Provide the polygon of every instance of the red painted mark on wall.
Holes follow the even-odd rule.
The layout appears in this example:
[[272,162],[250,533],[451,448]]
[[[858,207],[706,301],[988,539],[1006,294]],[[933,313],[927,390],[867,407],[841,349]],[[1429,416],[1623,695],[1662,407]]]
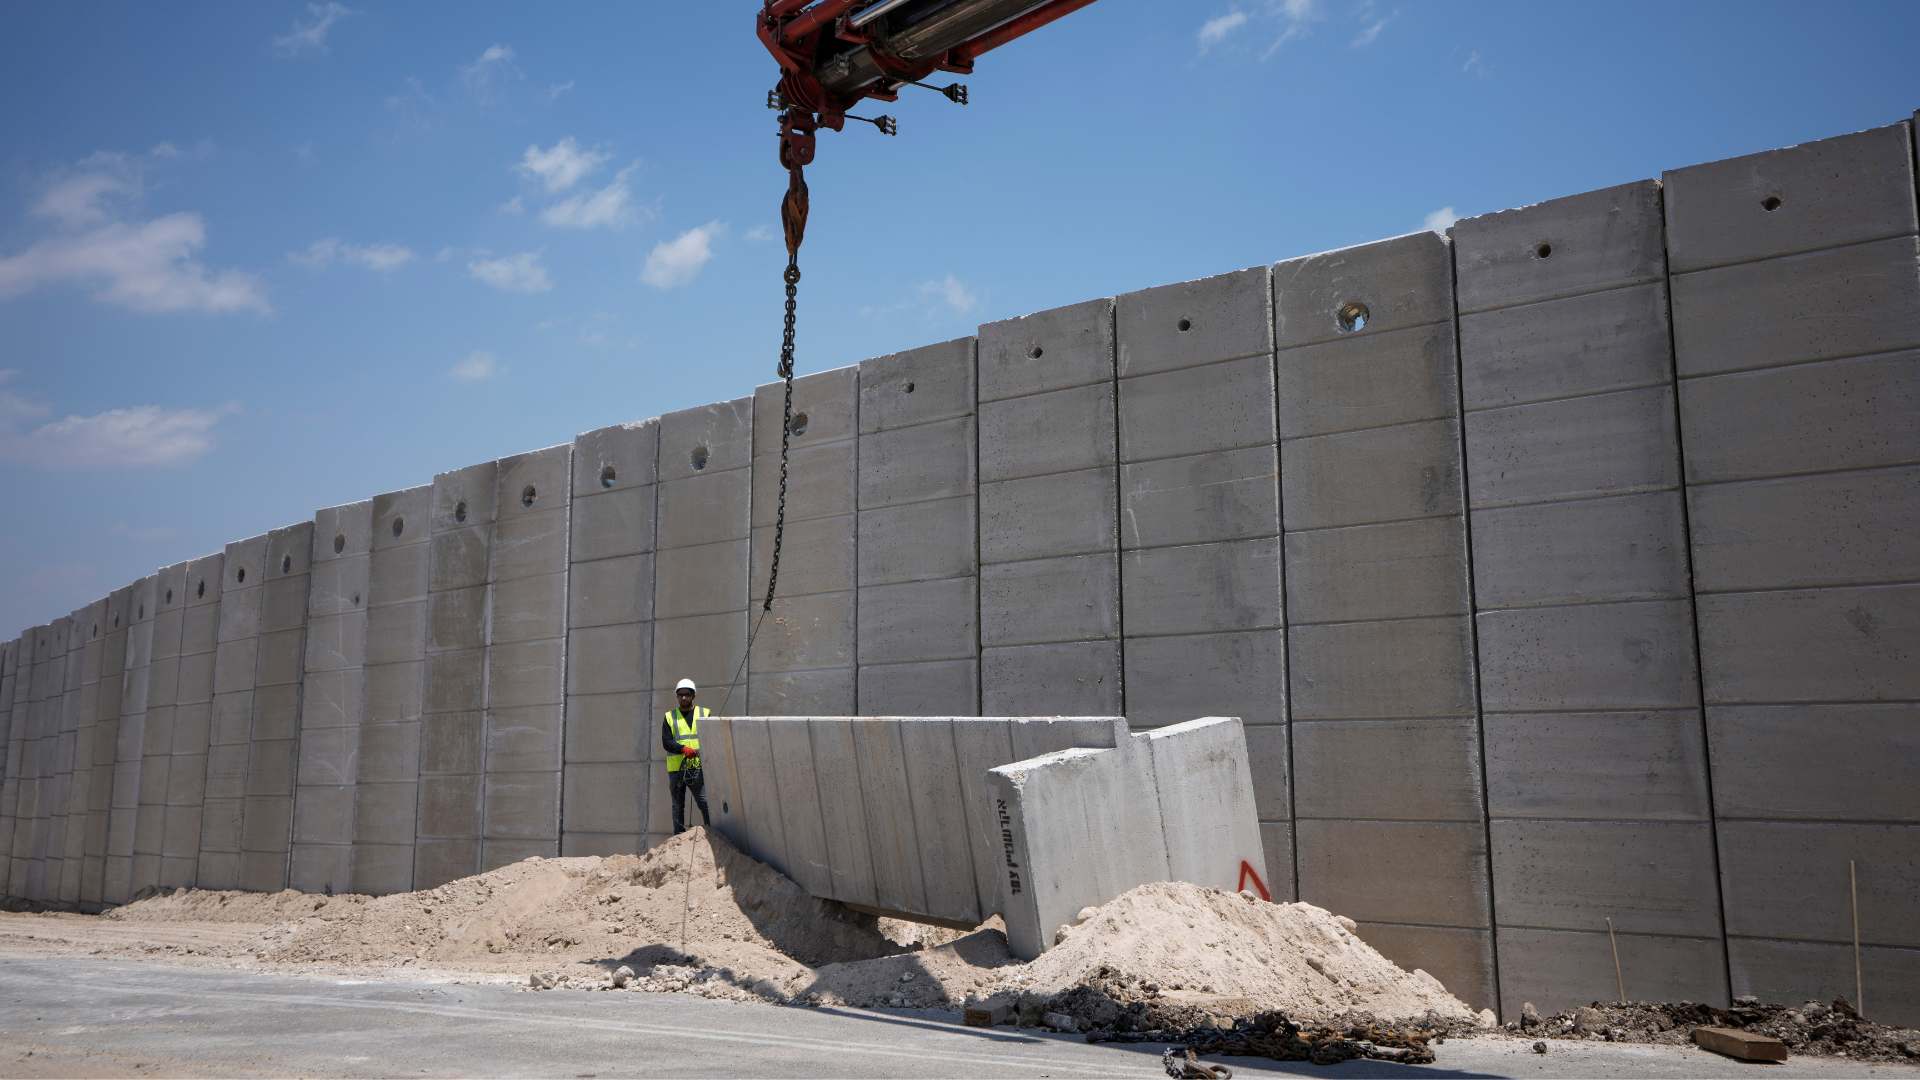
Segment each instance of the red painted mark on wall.
[[1240,865],[1240,876],[1236,891],[1244,891],[1250,878],[1259,896],[1264,900],[1271,902],[1272,898],[1268,889],[1258,873],[1247,860],[1243,860]]

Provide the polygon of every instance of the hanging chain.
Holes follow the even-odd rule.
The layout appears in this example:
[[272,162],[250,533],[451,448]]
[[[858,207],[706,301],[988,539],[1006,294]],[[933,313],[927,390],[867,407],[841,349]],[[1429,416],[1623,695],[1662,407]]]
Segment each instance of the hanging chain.
[[778,502],[767,591],[763,606],[763,613],[771,610],[780,566],[789,478],[789,450],[793,410],[793,386],[795,363],[795,339],[797,286],[802,276],[795,257],[791,257],[784,273],[785,293],[784,330],[778,373],[784,382],[784,402],[781,442]]

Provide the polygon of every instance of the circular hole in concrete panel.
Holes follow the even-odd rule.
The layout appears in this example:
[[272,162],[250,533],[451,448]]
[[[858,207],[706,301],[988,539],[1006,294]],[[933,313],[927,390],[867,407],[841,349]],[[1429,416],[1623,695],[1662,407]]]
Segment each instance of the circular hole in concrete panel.
[[1778,209],[1782,204],[1782,200],[1777,195],[1769,195],[1762,200],[1761,204],[1764,210],[1768,212],[1772,212]]
[[360,606],[361,602],[361,598],[360,594],[356,593],[351,597],[352,604],[356,607]]
[[1547,242],[1541,242],[1536,246],[1534,254],[1541,259],[1545,259],[1550,257],[1552,253],[1552,245]]
[[1044,351],[1042,347],[1038,345],[1034,345],[1030,349],[1028,354],[1030,359],[1038,359],[1042,357]]
[[333,551],[337,554],[343,553],[346,542],[346,539],[343,534],[336,534],[333,543]]
[[[237,583],[244,583],[246,576],[245,567],[241,567],[236,570],[236,579]],[[204,583],[201,584],[202,594],[204,593]]]
[[282,563],[282,573],[287,574],[291,572],[292,561],[290,555],[284,555]]
[[98,629],[97,624],[92,624],[90,636],[97,638],[98,634]]
[[617,475],[615,467],[611,465],[603,466],[603,468],[600,473],[600,483],[603,488],[611,488],[615,482]]
[[113,620],[112,625],[116,630],[120,625],[120,616],[116,615]]
[[393,521],[391,528],[392,535],[397,538],[403,535],[405,525],[403,517],[396,517]]
[[537,499],[537,492],[535,486],[527,485],[521,494],[521,502],[523,507],[530,508],[534,505]]
[[1336,310],[1336,322],[1341,332],[1354,332],[1365,329],[1370,320],[1370,311],[1366,304],[1358,301],[1347,301]]
[[915,391],[915,383],[909,380],[904,387],[904,392],[910,394]]
[[196,594],[197,598],[204,598],[206,588],[206,584],[203,578],[197,585]]
[[169,604],[173,601],[173,592],[170,588],[165,594],[164,603]]
[[792,435],[803,435],[807,429],[809,422],[808,414],[802,412],[793,414],[789,423],[789,430]]
[[137,613],[137,618],[144,619],[144,605],[139,605]]
[[709,452],[707,446],[697,446],[691,451],[690,460],[691,467],[695,470],[703,470],[709,462]]
[[1177,326],[1178,331],[1184,333],[1190,331],[1192,327],[1191,319],[1183,318],[1178,321]]
[[454,517],[457,522],[465,523],[467,516],[467,502],[461,501],[456,504],[454,511]]

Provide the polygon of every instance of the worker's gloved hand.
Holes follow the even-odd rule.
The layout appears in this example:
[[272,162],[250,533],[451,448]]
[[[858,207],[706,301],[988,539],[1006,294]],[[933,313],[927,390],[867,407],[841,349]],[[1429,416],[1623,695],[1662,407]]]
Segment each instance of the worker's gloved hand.
[[697,758],[700,751],[696,748],[683,748],[683,757],[690,759]]

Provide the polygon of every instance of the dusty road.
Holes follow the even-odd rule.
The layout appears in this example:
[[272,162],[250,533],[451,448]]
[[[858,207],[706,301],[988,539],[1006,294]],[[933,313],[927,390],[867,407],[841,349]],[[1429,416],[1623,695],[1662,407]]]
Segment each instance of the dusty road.
[[[971,1029],[957,1025],[950,1011],[789,1008],[670,994],[524,991],[521,976],[481,972],[262,963],[255,955],[267,926],[244,922],[131,923],[85,916],[0,914],[0,1076],[560,1076],[564,1077],[833,1076],[1162,1076],[1158,1046],[1092,1046],[1072,1037],[1009,1028]],[[1545,1056],[1530,1052],[1530,1042],[1496,1038],[1447,1041],[1430,1067],[1354,1061],[1333,1068],[1228,1059],[1238,1077],[1752,1077],[1758,1069],[1695,1050],[1555,1042]],[[1920,1080],[1920,1068],[1799,1059],[1763,1069],[1770,1077],[1872,1076]]]
[[[216,966],[39,954],[10,947],[0,950],[0,1074],[13,1077],[88,1076],[563,1076],[568,1077],[823,1076],[1161,1076],[1157,1047],[1090,1046],[1076,1039],[1010,1029],[969,1030],[935,1014],[787,1008],[668,995],[522,991],[512,986],[399,979],[372,980],[250,972]],[[1322,1076],[1569,1077],[1753,1076],[1756,1068],[1690,1050],[1558,1044],[1545,1056],[1532,1054],[1524,1042],[1490,1039],[1447,1042],[1433,1067],[1411,1067],[1353,1061],[1332,1069],[1229,1059],[1238,1077]],[[1920,1078],[1920,1069],[1802,1060],[1765,1068],[1769,1076]]]

